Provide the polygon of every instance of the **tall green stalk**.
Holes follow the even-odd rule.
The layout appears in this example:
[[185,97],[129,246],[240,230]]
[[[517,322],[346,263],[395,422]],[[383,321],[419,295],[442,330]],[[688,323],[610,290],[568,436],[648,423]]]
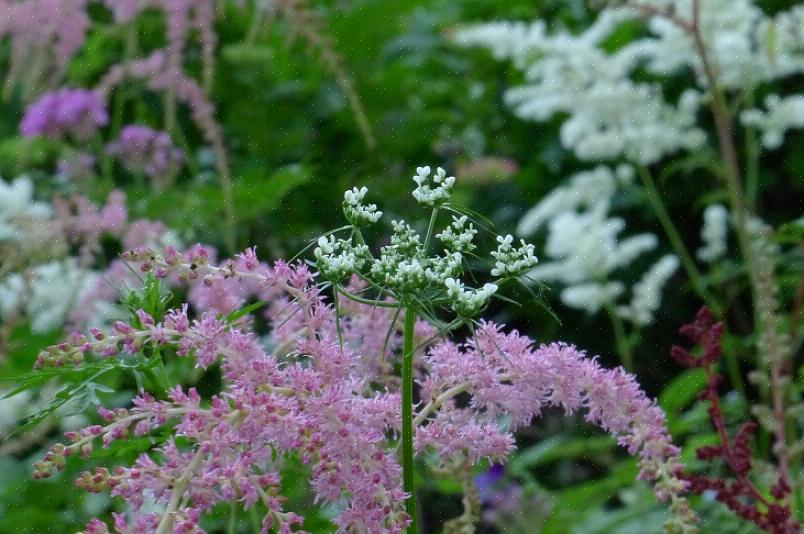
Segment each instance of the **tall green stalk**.
[[717,301],[707,288],[703,278],[685,244],[668,213],[654,179],[649,170],[644,166],[639,166],[638,171],[649,202],[653,211],[660,223],[675,252],[681,261],[683,267],[695,290],[713,312],[719,316],[722,312],[721,308]]
[[622,320],[615,309],[614,305],[610,304],[606,306],[606,310],[611,322],[615,336],[617,351],[622,365],[628,372],[633,372],[633,347],[631,342],[628,337]]
[[402,374],[402,450],[403,484],[405,492],[409,495],[406,501],[406,509],[411,518],[411,525],[407,530],[408,534],[418,534],[414,476],[413,453],[413,372],[415,312],[409,305],[405,311]]

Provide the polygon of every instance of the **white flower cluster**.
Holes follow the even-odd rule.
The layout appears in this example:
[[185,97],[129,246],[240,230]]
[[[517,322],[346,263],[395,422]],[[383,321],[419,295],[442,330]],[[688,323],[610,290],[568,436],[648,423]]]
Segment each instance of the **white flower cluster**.
[[804,128],[804,95],[795,95],[781,98],[777,95],[769,95],[765,101],[767,112],[756,109],[743,111],[740,116],[741,122],[745,125],[759,129],[762,133],[762,143],[766,149],[777,149],[783,143],[785,132],[790,129],[797,128]]
[[[666,102],[658,85],[633,81],[632,74],[642,66],[651,74],[670,75],[692,69],[698,76],[700,89],[708,90],[699,55],[690,32],[664,17],[654,16],[647,21],[650,34],[609,52],[603,45],[622,23],[642,15],[637,9],[623,7],[603,9],[595,23],[582,33],[574,34],[562,29],[549,30],[542,20],[531,23],[496,22],[464,29],[456,33],[455,40],[465,46],[485,46],[499,59],[510,59],[526,76],[526,84],[507,91],[505,99],[524,120],[544,121],[562,112],[568,115],[561,128],[561,143],[583,160],[603,160],[624,157],[633,162],[650,164],[678,150],[692,150],[704,144],[705,134],[695,123],[701,97],[694,89],[683,92],[676,105]],[[771,18],[749,0],[708,0],[699,4],[701,33],[719,82],[729,89],[752,88],[763,82],[804,72],[804,6],[798,5]],[[679,19],[692,20],[692,0],[650,0],[648,5],[673,12]],[[781,113],[770,120],[766,146],[777,144],[779,131],[800,124],[800,119],[782,117]]]
[[489,47],[498,59],[512,59],[515,65],[526,72],[527,84],[507,91],[505,100],[521,118],[542,122],[559,113],[566,113],[569,117],[561,126],[561,142],[583,160],[602,160],[622,157],[645,164],[653,163],[667,154],[683,149],[695,149],[705,141],[704,132],[696,126],[696,115],[699,105],[698,93],[689,90],[682,95],[676,107],[664,101],[659,85],[633,82],[629,76],[642,60],[633,47],[627,46],[612,53],[603,50],[602,44],[624,20],[634,16],[630,11],[607,9],[585,33],[576,36],[564,30],[548,33],[546,26],[541,20],[529,25],[522,23],[494,23],[461,30],[456,35],[457,42],[465,46],[478,45]]
[[435,236],[442,241],[449,250],[462,253],[470,252],[476,248],[472,241],[478,232],[470,222],[467,226],[468,217],[464,215],[460,217],[453,216],[453,222],[440,233]]
[[584,283],[573,285],[563,289],[560,295],[562,302],[566,305],[573,308],[585,310],[591,314],[597,313],[601,309],[615,302],[625,291],[624,285],[621,282],[615,281],[601,283],[597,282]]
[[[344,195],[344,213],[353,225],[351,236],[347,239],[337,239],[332,235],[320,238],[314,252],[316,266],[324,279],[337,283],[355,274],[372,283],[406,306],[419,304],[423,302],[443,304],[465,319],[475,316],[484,309],[499,287],[490,282],[478,289],[466,287],[460,278],[464,273],[464,255],[477,249],[474,239],[478,232],[467,216],[453,216],[451,223],[436,234],[432,223],[424,240],[412,226],[402,220],[392,220],[392,233],[388,244],[380,248],[376,258],[363,240],[360,228],[363,222],[376,222],[381,216],[375,205],[365,206],[362,201],[367,192],[366,188],[355,188]],[[519,247],[513,247],[513,236],[497,237],[498,247],[491,254],[496,261],[490,275],[500,279],[517,278],[537,263],[533,246],[522,240]],[[420,205],[437,208],[449,199],[456,179],[439,167],[432,177],[430,167],[417,167],[417,175],[413,178],[417,186],[412,194]],[[441,253],[432,254],[429,250],[432,236],[436,238],[445,246]]]
[[427,256],[419,235],[405,221],[392,221],[393,232],[390,245],[381,248],[379,258],[375,259],[371,266],[370,273],[376,282],[402,293],[410,293],[427,286],[431,283],[441,285],[446,277],[458,276],[462,269],[463,256],[460,251],[455,250],[442,256]]
[[[526,215],[520,223],[520,229],[531,233],[547,225],[545,253],[550,260],[531,269],[527,276],[535,280],[560,282],[566,286],[559,295],[564,304],[593,314],[604,308],[612,308],[625,293],[626,285],[613,278],[616,271],[632,264],[637,258],[656,248],[658,241],[654,234],[645,233],[618,239],[625,226],[624,219],[608,215],[612,199],[620,184],[631,181],[631,169],[624,166],[615,171],[601,167],[580,173],[571,178],[568,185],[556,189]],[[663,268],[659,274],[651,275],[659,263],[632,288],[634,301],[630,305],[617,308],[619,314],[638,324],[648,324],[645,318],[651,311],[665,277],[670,262],[659,260]]]
[[52,214],[52,208],[47,204],[33,200],[33,184],[30,178],[22,176],[9,183],[0,178],[0,243],[7,241],[28,241],[32,238],[30,234],[38,228],[42,230],[41,225],[48,220]]
[[[750,0],[708,0],[700,3],[699,22],[704,43],[719,82],[729,89],[753,88],[760,83],[804,72],[804,6],[799,5],[770,18]],[[683,68],[692,68],[699,76],[699,85],[706,87],[701,61],[690,33],[667,19],[657,16],[648,21],[652,36],[636,41],[631,45],[647,62],[647,68],[655,74],[672,74]],[[674,0],[665,3],[681,19],[692,20],[692,2],[688,0]]]
[[499,289],[496,284],[488,283],[479,289],[465,289],[462,283],[458,280],[451,278],[447,278],[444,282],[447,289],[447,296],[452,300],[451,305],[454,312],[462,317],[474,317],[484,309],[492,295]]
[[418,187],[413,191],[414,198],[422,205],[430,207],[435,207],[441,205],[450,199],[455,181],[455,177],[447,176],[445,170],[438,166],[436,174],[431,176],[431,170],[429,166],[417,167],[417,173],[413,178]]
[[323,277],[329,280],[341,280],[359,270],[365,262],[368,255],[368,249],[367,245],[354,244],[350,241],[342,240],[336,240],[333,235],[319,237],[318,246],[313,250],[317,265]]
[[704,212],[704,224],[701,230],[701,237],[704,245],[696,251],[696,256],[701,260],[708,263],[714,262],[725,256],[727,250],[728,212],[724,206],[718,204],[708,205]]
[[38,265],[25,273],[11,273],[0,281],[0,319],[5,320],[23,313],[30,318],[32,331],[41,333],[53,331],[64,325],[72,309],[82,294],[89,291],[96,281],[97,275],[78,266],[74,258],[68,258],[61,261],[54,261]]
[[558,214],[550,221],[545,249],[546,255],[554,260],[540,265],[528,272],[530,277],[540,280],[553,280],[568,284],[584,283],[588,281],[605,280],[616,270],[629,264],[642,254],[655,248],[657,244],[656,236],[648,233],[640,234],[618,241],[618,236],[625,227],[624,219],[609,216],[604,210],[594,209],[586,212],[566,211]]
[[504,237],[497,236],[498,248],[490,254],[496,259],[495,266],[491,271],[492,276],[503,278],[506,277],[517,277],[521,275],[537,264],[538,260],[534,254],[535,246],[527,243],[523,240],[520,240],[520,247],[516,248],[512,245],[514,237],[509,234]]
[[382,217],[382,212],[377,210],[376,204],[371,204],[365,205],[362,202],[368,190],[365,186],[359,189],[355,187],[351,190],[347,190],[344,194],[344,200],[342,205],[344,214],[347,220],[355,227],[362,227],[376,222]]

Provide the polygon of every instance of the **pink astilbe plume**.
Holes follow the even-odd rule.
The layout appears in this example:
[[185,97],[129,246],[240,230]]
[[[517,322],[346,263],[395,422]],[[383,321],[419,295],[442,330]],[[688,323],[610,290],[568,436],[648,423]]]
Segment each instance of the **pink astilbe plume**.
[[166,45],[164,50],[169,59],[170,69],[177,71],[183,70],[185,52],[189,38],[193,30],[197,31],[202,53],[203,71],[203,85],[206,92],[210,90],[214,65],[214,55],[217,42],[217,35],[214,30],[215,7],[213,0],[105,0],[106,7],[111,11],[117,24],[128,24],[147,8],[162,10],[165,16]]
[[[93,331],[42,351],[36,366],[80,365],[89,357],[109,358],[157,346],[180,357],[192,357],[202,369],[220,361],[224,383],[221,393],[205,400],[193,389],[172,388],[164,401],[143,391],[128,408],[100,409],[105,423],[67,434],[68,444],[57,444],[36,466],[35,477],[48,477],[74,455],[90,456],[94,448],[166,427],[183,440],[164,440],[130,466],[84,473],[77,484],[91,491],[108,490],[127,501],[132,512],[116,521],[118,532],[201,532],[200,517],[221,502],[239,502],[247,509],[259,502],[266,509],[261,532],[277,527],[287,533],[301,525],[302,517],[284,507],[281,474],[284,459],[294,455],[310,468],[309,482],[317,501],[334,505],[339,511],[333,521],[341,532],[400,533],[409,525],[396,446],[400,429],[400,396],[394,383],[382,380],[383,369],[376,367],[377,358],[397,357],[399,340],[387,335],[393,317],[368,305],[343,307],[343,315],[327,302],[306,266],[278,262],[269,266],[258,261],[252,249],[217,266],[210,263],[210,251],[197,245],[184,255],[171,248],[163,255],[144,248],[128,251],[123,257],[162,277],[173,275],[211,287],[234,280],[254,284],[269,302],[269,316],[274,333],[270,345],[278,351],[267,351],[246,321],[229,322],[212,310],[193,320],[186,306],[169,312],[160,323],[140,309],[137,326],[119,321],[110,332]],[[418,452],[435,451],[444,465],[460,458],[504,462],[514,449],[513,428],[530,424],[545,406],[561,406],[568,412],[585,409],[589,421],[618,436],[620,444],[641,458],[642,478],[654,481],[658,498],[671,499],[676,513],[687,512],[686,521],[693,521],[682,495],[686,485],[678,479],[678,451],[670,442],[661,410],[640,389],[633,377],[621,369],[606,370],[572,346],[561,344],[534,346],[530,339],[485,322],[463,346],[442,340],[421,356],[421,401],[415,420]],[[454,400],[461,392],[472,396],[468,406],[458,406]],[[85,532],[106,532],[107,526],[94,520]],[[377,372],[374,388],[365,379],[367,369]],[[513,426],[503,426],[499,416],[511,416]]]
[[83,46],[90,24],[90,20],[86,12],[87,0],[0,0],[0,41],[9,36],[11,41],[11,55],[9,68],[0,70],[6,72],[6,91],[21,81],[29,82],[28,94],[35,96],[43,90],[54,86],[61,78],[70,59]]
[[[452,438],[461,437],[468,420],[472,423],[474,432],[484,427],[489,432],[480,447],[468,446],[470,457],[475,461],[484,456],[502,462],[513,448],[513,436],[496,426],[500,415],[511,417],[512,429],[530,424],[545,407],[562,407],[567,415],[582,409],[587,411],[586,419],[618,437],[618,442],[632,454],[641,457],[641,478],[656,481],[656,495],[661,500],[680,494],[686,487],[677,477],[681,467],[678,460],[679,451],[672,443],[666,428],[663,412],[640,388],[634,377],[621,368],[605,369],[573,346],[560,343],[535,346],[532,340],[515,332],[504,333],[500,327],[491,323],[482,323],[475,336],[462,347],[450,342],[442,343],[430,350],[425,359],[429,374],[422,383],[422,397],[429,400],[416,420],[421,423],[430,411],[439,410],[430,424],[420,427],[416,437],[418,447],[433,446],[443,454],[458,454],[466,445],[466,440]],[[457,394],[471,392],[471,403],[460,409],[452,400]]]
[[85,265],[92,261],[100,246],[100,237],[105,234],[117,237],[122,237],[128,223],[128,217],[125,194],[118,190],[110,192],[105,206],[97,206],[84,196],[76,195],[68,199],[55,198],[53,204],[57,223],[70,244],[79,247],[81,260]]
[[131,172],[144,174],[153,180],[157,186],[162,187],[171,181],[182,165],[184,158],[182,151],[175,147],[168,133],[151,129],[140,125],[129,125],[122,129],[118,139],[106,146],[106,153],[115,157]]
[[178,99],[186,104],[191,113],[193,118],[207,141],[213,144],[220,142],[222,145],[222,137],[219,126],[215,119],[215,108],[212,102],[207,98],[202,89],[194,80],[184,75],[182,71],[171,68],[169,59],[164,51],[157,51],[147,58],[135,60],[111,67],[102,79],[97,89],[100,94],[108,97],[109,92],[115,87],[130,79],[144,80],[149,89],[159,92],[174,91]]

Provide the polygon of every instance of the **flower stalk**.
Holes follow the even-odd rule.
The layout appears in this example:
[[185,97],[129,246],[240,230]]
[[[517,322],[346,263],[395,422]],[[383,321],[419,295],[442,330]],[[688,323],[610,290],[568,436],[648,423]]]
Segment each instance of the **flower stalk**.
[[416,317],[415,311],[411,307],[407,307],[405,311],[404,336],[403,341],[402,384],[402,451],[403,487],[408,496],[406,500],[406,509],[411,519],[411,523],[407,530],[408,534],[418,534],[413,456],[413,377],[414,343],[414,329]]

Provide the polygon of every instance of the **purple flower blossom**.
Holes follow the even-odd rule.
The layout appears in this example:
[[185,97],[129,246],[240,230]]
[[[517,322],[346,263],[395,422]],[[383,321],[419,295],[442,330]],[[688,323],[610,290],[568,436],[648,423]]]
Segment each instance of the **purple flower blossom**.
[[485,500],[486,497],[491,495],[496,485],[505,477],[505,467],[501,464],[494,464],[488,469],[475,477],[475,481],[481,500]]
[[117,157],[122,164],[129,170],[136,173],[142,173],[160,183],[169,182],[178,170],[184,158],[182,151],[175,148],[167,132],[156,131],[144,126],[130,125],[122,129],[117,141],[109,144],[106,149],[108,154]]
[[57,174],[61,179],[65,179],[73,180],[85,178],[93,175],[96,164],[96,158],[91,153],[81,152],[62,159],[57,163]]
[[105,103],[99,93],[83,89],[62,89],[48,93],[29,106],[20,124],[20,131],[24,137],[42,136],[60,139],[69,134],[80,140],[86,140],[92,137],[98,128],[104,126],[108,123],[108,115]]

